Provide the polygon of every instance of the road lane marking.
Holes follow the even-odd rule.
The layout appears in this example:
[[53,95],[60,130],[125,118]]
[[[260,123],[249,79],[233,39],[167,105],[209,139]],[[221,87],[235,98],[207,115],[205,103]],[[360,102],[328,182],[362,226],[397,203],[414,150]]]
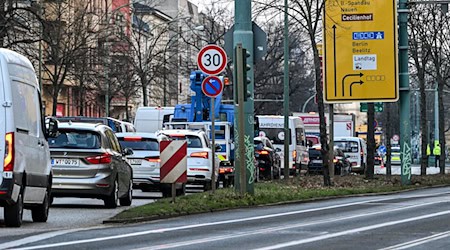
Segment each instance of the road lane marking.
[[380,249],[381,250],[396,250],[407,249],[416,246],[422,245],[427,243],[430,242],[441,239],[446,238],[450,236],[450,231],[446,231],[448,232],[443,232],[419,239],[403,243],[389,247]]
[[[331,209],[338,208],[346,207],[363,204],[374,202],[399,199],[398,195],[397,197],[387,198],[380,198],[357,202],[349,203],[309,209],[297,211],[293,211],[281,213],[244,218],[221,221],[181,226],[169,228],[165,228],[155,229],[144,231],[127,234],[116,235],[104,237],[81,240],[72,241],[59,243],[41,245],[23,248],[23,250],[28,249],[35,249],[57,247],[70,245],[88,243],[132,237],[133,237],[156,233],[161,233],[181,230],[197,228],[209,226],[229,224],[264,219],[280,217],[282,216],[299,214],[313,212]],[[411,198],[428,197],[432,194],[423,194],[419,195],[401,195],[401,198]],[[432,195],[434,196],[442,194],[449,194],[449,192],[443,192],[441,193],[433,193]],[[13,244],[19,241],[14,241],[10,243]],[[25,244],[33,243],[34,242],[29,242]],[[40,240],[36,240],[36,242]]]
[[166,249],[180,247],[188,246],[198,244],[241,237],[254,235],[261,234],[272,233],[277,231],[281,231],[290,229],[304,227],[314,225],[327,223],[340,221],[375,215],[380,214],[384,214],[389,212],[393,212],[402,210],[416,208],[424,206],[442,203],[449,202],[447,201],[436,201],[438,202],[427,203],[423,203],[406,207],[397,208],[375,212],[369,214],[365,213],[344,217],[328,219],[324,220],[314,221],[306,223],[301,223],[293,224],[286,226],[282,226],[266,228],[257,230],[239,233],[232,234],[228,234],[223,236],[217,236],[206,238],[198,239],[187,241],[182,242],[168,243],[156,246],[140,248],[133,250],[153,250]]
[[253,249],[256,250],[268,250],[284,248],[289,247],[296,246],[317,241],[325,240],[336,237],[343,236],[350,234],[358,233],[362,232],[376,229],[389,226],[415,221],[425,219],[436,217],[444,215],[450,214],[450,211],[444,211],[440,212],[406,219],[377,224],[369,226],[357,228],[340,232],[323,235],[306,239],[288,242],[267,247]]

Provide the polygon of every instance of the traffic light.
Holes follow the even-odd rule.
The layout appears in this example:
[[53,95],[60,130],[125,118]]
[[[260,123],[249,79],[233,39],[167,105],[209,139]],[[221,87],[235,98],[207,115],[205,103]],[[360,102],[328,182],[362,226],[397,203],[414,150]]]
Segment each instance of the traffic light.
[[247,64],[247,57],[248,59],[250,57],[250,53],[245,49],[243,49],[243,59],[242,57],[243,63],[243,72],[244,76],[243,77],[244,81],[243,85],[244,89],[244,101],[247,101],[252,95],[252,94],[249,90],[249,86],[251,83],[251,79],[248,75],[248,73],[251,69],[252,70],[251,66],[248,62]]
[[239,103],[239,99],[240,94],[242,94],[241,98],[243,98],[242,101],[246,101],[253,95],[249,90],[249,86],[252,82],[250,77],[248,76],[249,71],[252,70],[251,64],[247,63],[247,58],[249,58],[250,54],[247,50],[243,48],[241,44],[238,44],[235,49],[235,58],[236,58],[234,67],[233,67],[235,79],[236,79],[236,84],[234,84],[234,91],[236,103]]

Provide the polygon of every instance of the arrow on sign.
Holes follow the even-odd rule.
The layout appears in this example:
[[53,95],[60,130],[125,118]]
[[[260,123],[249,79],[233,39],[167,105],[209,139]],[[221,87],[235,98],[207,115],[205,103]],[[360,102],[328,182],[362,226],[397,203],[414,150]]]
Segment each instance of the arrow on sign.
[[333,44],[334,62],[334,84],[335,98],[337,95],[337,90],[336,67],[337,67],[336,60],[336,25],[333,25]]
[[352,82],[350,85],[350,96],[352,96],[352,88],[354,84],[357,84],[362,85],[364,83],[361,79],[360,81]]
[[[359,76],[361,78],[363,75],[363,73],[358,73],[360,74],[348,74],[343,77],[342,82],[342,95],[344,98],[345,94],[345,87],[344,83],[345,85],[345,80],[347,77],[354,76]],[[350,95],[351,97],[351,92]]]

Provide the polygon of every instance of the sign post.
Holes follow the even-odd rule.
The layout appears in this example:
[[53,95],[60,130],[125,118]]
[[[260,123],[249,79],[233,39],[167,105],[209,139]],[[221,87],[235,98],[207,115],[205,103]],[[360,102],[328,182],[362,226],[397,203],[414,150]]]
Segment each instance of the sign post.
[[219,77],[215,76],[207,76],[203,81],[201,86],[203,93],[207,96],[211,97],[211,139],[212,143],[211,147],[212,153],[212,189],[214,193],[216,188],[215,179],[216,178],[215,171],[216,168],[215,163],[215,117],[215,97],[221,94],[223,90],[223,84]]
[[352,1],[326,0],[324,11],[324,63],[325,91],[324,96],[325,102],[332,103],[352,102],[356,101],[371,102],[381,101],[394,102],[398,100],[399,96],[397,45],[397,16],[396,7],[398,2],[394,0],[376,1]]

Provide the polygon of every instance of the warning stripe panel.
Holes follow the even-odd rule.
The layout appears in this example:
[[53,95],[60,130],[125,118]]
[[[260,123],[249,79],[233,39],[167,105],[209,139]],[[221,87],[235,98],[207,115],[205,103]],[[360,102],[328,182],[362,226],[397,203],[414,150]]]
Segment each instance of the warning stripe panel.
[[[160,176],[161,183],[174,183],[178,180],[185,182],[187,181],[187,145],[186,141],[161,141],[160,146],[161,153],[160,154],[161,163]],[[181,177],[186,176],[186,179]]]

